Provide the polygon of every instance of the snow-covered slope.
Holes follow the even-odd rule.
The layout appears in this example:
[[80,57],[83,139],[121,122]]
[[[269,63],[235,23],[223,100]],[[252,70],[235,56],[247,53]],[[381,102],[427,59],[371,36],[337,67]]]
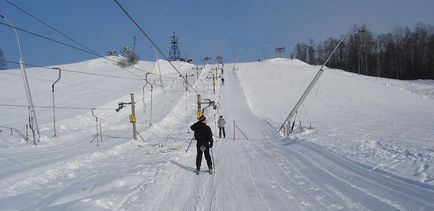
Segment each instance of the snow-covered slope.
[[[416,81],[412,82],[369,77],[327,68],[297,114],[296,121],[298,127],[300,120],[303,127],[307,127],[311,124],[314,129],[295,136],[323,146],[341,155],[368,165],[405,176],[417,180],[433,184],[434,166],[434,99],[431,95],[434,91],[434,81]],[[278,128],[300,97],[320,67],[301,64],[299,60],[274,59],[258,63],[239,64],[237,74],[246,93],[251,108],[257,115],[270,121],[274,126]]]
[[[11,106],[26,104],[24,90],[18,70],[0,71],[0,78],[0,199],[0,210],[347,210],[351,209],[364,210],[434,210],[433,171],[433,113],[430,109],[434,104],[430,93],[434,84],[429,81],[405,82],[361,76],[328,68],[296,117],[305,126],[311,122],[313,129],[293,133],[290,137],[280,137],[275,130],[286,116],[319,68],[296,60],[276,59],[260,62],[237,64],[237,70],[224,69],[225,85],[218,84],[214,95],[210,79],[213,65],[209,65],[196,77],[193,65],[179,62],[174,63],[183,74],[193,74],[189,79],[202,98],[216,100],[218,110],[206,109],[211,129],[216,132],[216,117],[223,115],[226,119],[227,139],[214,138],[213,156],[215,160],[215,176],[207,173],[194,174],[196,149],[194,142],[186,152],[193,134],[188,127],[195,121],[196,94],[191,88],[187,93],[183,82],[167,62],[140,62],[137,69],[120,69],[106,60],[98,59],[63,66],[62,78],[56,85],[56,106],[76,108],[57,108],[56,113],[58,136],[53,138],[52,108],[36,108],[43,141],[36,146],[23,141],[28,108]],[[57,71],[41,68],[29,68],[28,73],[35,105],[51,106],[51,85],[57,77]],[[130,106],[115,113],[118,102],[129,102],[131,93],[135,93],[137,121],[140,136],[138,142],[132,139],[132,129],[129,120]],[[149,74],[148,79],[154,83],[152,121],[150,126],[150,89],[140,77],[145,76],[142,70],[165,75],[161,78]],[[96,107],[95,113],[102,124],[103,142],[98,145],[93,140],[95,133],[95,119],[89,111]],[[239,129],[233,130],[233,121]]]

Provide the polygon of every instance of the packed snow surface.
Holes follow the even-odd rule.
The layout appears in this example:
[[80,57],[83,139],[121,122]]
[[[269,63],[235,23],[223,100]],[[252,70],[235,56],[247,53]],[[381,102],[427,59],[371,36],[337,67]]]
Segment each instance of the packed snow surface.
[[[294,131],[287,138],[276,132],[319,69],[298,60],[276,59],[250,63],[226,64],[222,76],[225,80],[224,85],[218,80],[214,94],[211,79],[217,65],[207,65],[199,72],[193,69],[194,65],[180,62],[173,63],[193,86],[186,91],[185,83],[166,61],[150,62],[142,61],[133,68],[121,69],[103,58],[78,63],[61,65],[63,78],[55,85],[56,124],[57,136],[53,137],[53,117],[51,85],[58,77],[57,70],[30,67],[27,71],[42,139],[34,146],[31,131],[26,142],[26,125],[28,117],[27,103],[24,88],[19,70],[0,71],[0,210],[434,210],[434,98],[434,82],[428,80],[402,81],[369,77],[327,68],[295,117]],[[200,175],[194,174],[196,149],[194,140],[189,148],[193,133],[188,127],[196,121],[197,97],[195,90],[205,99],[215,100],[218,109],[206,108],[205,113],[214,134],[214,146],[212,150],[216,174],[209,175],[204,159]],[[129,116],[132,107],[127,105],[117,113],[118,102],[130,102],[130,93],[134,93],[139,139],[134,141]],[[226,138],[218,138],[216,120],[222,114],[226,120]],[[96,139],[96,120],[91,111],[92,107],[102,127],[102,143]],[[153,86],[153,92],[143,79],[146,72],[150,72],[148,80]]]

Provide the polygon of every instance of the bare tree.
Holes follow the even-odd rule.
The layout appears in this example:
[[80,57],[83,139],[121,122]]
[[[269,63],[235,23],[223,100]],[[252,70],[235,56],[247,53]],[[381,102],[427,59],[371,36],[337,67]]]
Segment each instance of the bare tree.
[[7,66],[5,61],[4,54],[2,49],[0,49],[0,70],[8,69],[7,68]]
[[[400,79],[434,79],[434,26],[418,23],[412,30],[407,27],[396,27],[392,32],[375,36],[369,31],[367,26],[353,26],[350,31],[363,30],[365,33],[359,33],[349,36],[338,48],[328,63],[330,67],[343,69],[347,71],[368,75]],[[293,50],[294,57],[310,64],[320,63],[324,61],[337,44],[340,39],[330,38],[320,42],[315,47],[312,40],[308,44],[302,43],[298,43]]]
[[281,54],[285,51],[285,47],[277,47],[279,48],[275,48],[275,51],[279,54],[279,58],[282,58]]

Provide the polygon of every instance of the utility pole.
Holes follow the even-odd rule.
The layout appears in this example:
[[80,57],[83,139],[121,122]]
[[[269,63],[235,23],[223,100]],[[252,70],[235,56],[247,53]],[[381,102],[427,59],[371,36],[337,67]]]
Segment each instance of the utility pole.
[[235,60],[235,62],[232,69],[234,72],[236,69],[236,65],[239,59],[240,53],[242,49],[241,47],[238,52],[237,56]]
[[219,68],[217,67],[215,68],[211,68],[211,70],[215,70],[215,75],[213,72],[213,81],[212,79],[213,92],[215,95],[215,91],[216,81],[218,77],[218,72]]
[[[197,96],[197,106],[198,104],[197,118],[198,118],[203,115],[206,109],[212,106],[214,110],[218,108],[217,107],[215,103],[216,102],[209,99],[204,99],[204,101],[203,102],[199,93]],[[207,106],[205,108],[201,109],[201,104],[206,104]]]
[[202,115],[201,108],[201,95],[199,94],[197,94],[197,104],[198,108],[197,113],[197,118],[198,118]]
[[218,71],[218,70],[222,70],[222,68],[217,68],[219,67],[215,68],[211,68],[211,70],[215,70],[216,79],[219,78]]
[[55,67],[51,69],[59,70],[58,71],[58,78],[52,85],[52,96],[53,112],[53,120],[54,132],[53,137],[56,137],[57,136],[56,131],[56,123],[55,112],[55,108],[54,91],[54,87],[57,82],[61,79],[61,69],[57,67]]
[[203,108],[201,112],[203,113],[201,114],[204,114],[206,109],[212,106],[212,107],[215,111],[217,108],[216,104],[214,103],[216,102],[209,99],[203,99],[205,100],[199,103],[207,105],[205,108]]
[[[40,133],[35,111],[33,102],[29,85],[27,75],[24,64],[23,54],[22,53],[21,46],[17,31],[11,21],[4,16],[0,14],[0,18],[4,19],[13,29],[15,33],[19,52],[20,56],[19,61],[21,71],[21,75],[23,79],[28,103],[29,119],[29,126],[32,130],[34,142],[34,146],[38,144],[36,143],[40,141]],[[36,138],[34,125],[35,127],[36,125],[36,130],[37,138]]]
[[204,66],[210,63],[208,62],[211,61],[211,58],[207,56],[207,58],[206,56],[203,60]]
[[298,109],[302,104],[316,83],[317,82],[324,71],[324,67],[328,62],[331,57],[344,39],[350,35],[358,33],[362,33],[365,31],[361,30],[359,30],[348,34],[341,39],[337,44],[326,60],[310,83],[307,88],[302,95],[285,120],[284,121],[280,128],[279,127],[278,134],[282,130],[285,125],[286,122],[291,120],[292,117],[297,113]]
[[235,140],[235,120],[233,120],[233,140]]
[[136,140],[137,140],[137,134],[136,125],[135,108],[134,94],[132,92],[131,94],[131,106],[132,112],[130,116],[130,121],[133,125],[133,139]]
[[134,36],[133,39],[133,53],[135,54],[136,38],[136,36]]
[[186,79],[185,84],[186,90],[188,93],[188,77],[187,73],[185,73],[185,77]]
[[151,45],[152,50],[153,50],[156,57],[156,64],[158,69],[159,75],[160,84],[162,89],[163,89],[163,84],[161,71],[160,66],[158,54],[154,47],[154,46]]
[[126,106],[124,105],[131,105],[131,110],[132,108],[131,115],[129,115],[130,123],[134,124],[133,125],[133,139],[136,140],[137,140],[137,136],[136,123],[135,108],[134,95],[135,94],[131,93],[131,102],[125,102],[127,103],[122,102],[118,103],[118,109],[117,107],[116,112],[118,112]]
[[197,80],[199,77],[199,70],[202,70],[203,68],[204,67],[199,67],[197,64],[196,67],[194,67],[191,69],[196,70],[197,76]]
[[213,92],[215,95],[215,86],[216,84],[215,79],[216,77],[213,73],[213,78],[212,82],[213,88]]
[[145,98],[144,93],[145,95],[145,88],[147,84],[144,84],[146,85],[142,87],[142,99],[143,109],[143,113],[146,113],[146,109]]
[[221,56],[217,56],[216,59],[217,64],[217,68],[219,68],[219,66],[221,63],[223,67],[223,57]]
[[152,126],[152,102],[153,98],[152,100],[153,96],[153,85],[149,82],[147,76],[151,73],[146,73],[145,76],[145,81],[148,82],[146,83],[150,85],[151,91],[150,106],[150,126]]
[[100,135],[99,131],[100,131],[98,127],[98,125],[99,127],[98,118],[94,113],[95,108],[92,108],[91,112],[92,114],[93,117],[94,115],[96,122],[96,134],[90,143],[96,138],[97,140],[97,146],[99,146],[100,139]]

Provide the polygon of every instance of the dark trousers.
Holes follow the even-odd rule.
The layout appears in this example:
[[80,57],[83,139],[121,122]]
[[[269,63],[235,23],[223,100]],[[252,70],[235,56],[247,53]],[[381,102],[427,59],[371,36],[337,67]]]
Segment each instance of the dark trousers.
[[207,148],[203,151],[201,150],[200,149],[201,146],[196,145],[197,149],[196,165],[197,169],[200,169],[201,165],[202,157],[203,152],[205,154],[205,158],[209,169],[213,168],[212,167],[212,163],[211,158],[209,151],[209,147],[205,147]]
[[219,127],[219,136],[221,139],[222,136],[222,132],[223,134],[224,139],[226,135],[225,132],[225,128],[223,127]]

